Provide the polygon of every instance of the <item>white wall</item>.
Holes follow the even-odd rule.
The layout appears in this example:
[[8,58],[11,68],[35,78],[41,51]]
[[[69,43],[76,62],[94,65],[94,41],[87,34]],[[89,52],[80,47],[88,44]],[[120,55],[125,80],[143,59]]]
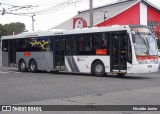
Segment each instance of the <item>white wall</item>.
[[140,5],[140,24],[143,25],[147,25],[147,5],[146,4],[141,2]]

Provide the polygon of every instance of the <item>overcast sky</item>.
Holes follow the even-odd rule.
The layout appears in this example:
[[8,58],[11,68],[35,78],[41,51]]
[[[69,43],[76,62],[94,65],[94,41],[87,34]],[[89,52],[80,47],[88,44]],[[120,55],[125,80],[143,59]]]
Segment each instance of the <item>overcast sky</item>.
[[[89,8],[89,0],[78,0],[81,2],[79,2],[74,5],[68,7],[61,10],[58,10],[64,5],[66,6],[64,2],[69,0],[66,0],[0,0],[0,3],[4,3],[0,5],[0,10],[3,10],[3,8],[7,9],[13,7],[8,5],[14,5],[18,6],[29,5],[37,6],[38,4],[38,7],[33,7],[33,9],[27,9],[19,10],[15,13],[25,13],[38,11],[52,7],[53,8],[49,10],[55,11],[54,12],[46,14],[40,15],[37,14],[35,17],[34,15],[35,21],[34,25],[35,31],[40,30],[46,30],[51,28],[71,18],[77,14],[77,12]],[[8,14],[7,14],[2,15],[4,16],[0,15],[0,23],[3,24],[7,24],[13,22],[21,22],[25,24],[26,25],[26,29],[30,31],[32,30],[32,20],[31,16],[20,16]],[[93,0],[93,6],[95,7],[107,4],[113,2],[118,1],[116,0]],[[147,0],[150,2],[159,7],[160,7],[160,0]],[[75,0],[70,0],[71,1],[77,1]],[[58,8],[56,12],[55,9],[57,8]],[[64,4],[59,4],[62,3]],[[7,5],[4,5],[5,4]]]

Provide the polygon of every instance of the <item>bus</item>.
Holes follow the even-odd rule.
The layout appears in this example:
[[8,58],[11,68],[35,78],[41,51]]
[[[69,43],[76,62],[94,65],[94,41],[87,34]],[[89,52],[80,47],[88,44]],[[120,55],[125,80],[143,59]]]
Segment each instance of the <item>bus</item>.
[[77,73],[89,73],[93,75],[100,76],[104,76],[108,73],[118,74],[118,75],[122,76],[126,74],[139,73],[146,73],[157,72],[159,67],[158,54],[158,50],[157,45],[154,34],[148,26],[140,25],[113,25],[115,26],[103,27],[96,27],[79,29],[67,30],[53,30],[47,31],[29,32],[25,32],[17,35],[5,36],[2,37],[2,66],[9,67],[17,67],[19,71],[24,72],[29,71],[34,73],[40,70],[55,71],[59,71]]

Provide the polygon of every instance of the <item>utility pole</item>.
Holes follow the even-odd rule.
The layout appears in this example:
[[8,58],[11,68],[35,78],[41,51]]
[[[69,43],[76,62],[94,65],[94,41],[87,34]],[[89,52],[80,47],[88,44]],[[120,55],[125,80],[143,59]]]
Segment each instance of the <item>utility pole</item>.
[[2,15],[4,15],[6,10],[4,9],[6,8],[3,8],[2,13]]
[[90,27],[93,27],[93,1],[91,0],[89,0],[90,4],[89,7],[90,5]]
[[100,11],[104,13],[104,27],[106,24],[105,23],[106,17],[105,13],[109,12],[107,11]]
[[34,23],[35,19],[34,18],[35,14],[31,16],[32,18],[32,31],[34,31]]

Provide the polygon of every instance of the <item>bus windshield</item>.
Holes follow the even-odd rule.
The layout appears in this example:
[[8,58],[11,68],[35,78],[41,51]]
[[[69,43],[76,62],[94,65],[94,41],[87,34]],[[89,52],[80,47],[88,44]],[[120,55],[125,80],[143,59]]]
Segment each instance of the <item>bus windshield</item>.
[[135,31],[134,30],[135,34],[132,34],[132,36],[134,39],[134,44],[135,52],[137,56],[141,56],[152,55],[150,56],[155,55],[157,55],[157,48],[158,50],[156,43],[156,41],[153,35],[148,28],[144,28],[148,31],[141,31],[143,32],[139,31]]

